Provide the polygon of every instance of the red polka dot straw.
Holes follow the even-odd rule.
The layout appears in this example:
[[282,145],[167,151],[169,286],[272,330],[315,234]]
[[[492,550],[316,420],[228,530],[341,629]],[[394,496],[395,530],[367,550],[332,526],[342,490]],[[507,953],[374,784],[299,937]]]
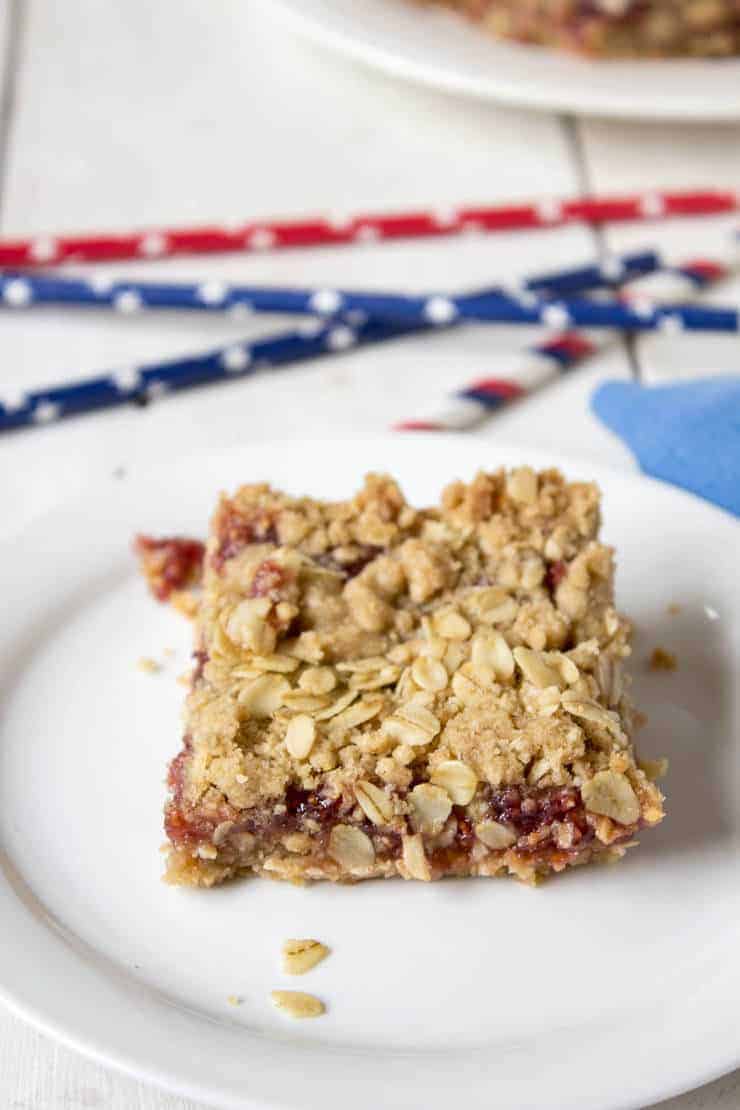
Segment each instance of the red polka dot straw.
[[658,191],[615,197],[587,197],[561,200],[549,198],[527,203],[469,206],[460,206],[444,212],[424,211],[383,214],[358,214],[338,221],[327,218],[251,221],[236,226],[214,225],[189,228],[161,227],[121,232],[48,235],[0,240],[0,267],[32,267],[64,262],[89,262],[158,258],[197,253],[249,252],[306,246],[351,244],[380,240],[547,228],[572,223],[599,224],[620,221],[644,221],[659,218],[710,215],[738,209],[738,195],[733,191],[699,190],[688,192]]
[[471,428],[480,423],[495,411],[523,397],[559,375],[575,367],[598,349],[598,340],[593,340],[581,333],[569,332],[551,338],[520,353],[514,360],[508,378],[480,378],[470,381],[460,389],[438,401],[416,417],[399,422],[394,426],[396,431],[459,431]]

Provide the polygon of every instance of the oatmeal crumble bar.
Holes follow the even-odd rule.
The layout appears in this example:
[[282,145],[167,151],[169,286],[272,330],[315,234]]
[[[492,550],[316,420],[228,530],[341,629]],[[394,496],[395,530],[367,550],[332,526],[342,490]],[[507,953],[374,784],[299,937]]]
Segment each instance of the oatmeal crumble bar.
[[454,9],[476,20],[485,28],[500,37],[553,46],[590,55],[609,57],[632,56],[728,56],[740,53],[740,3],[736,0],[425,0]]
[[634,723],[622,668],[629,649],[629,625],[613,608],[613,552],[598,542],[599,494],[594,484],[566,483],[558,472],[523,468],[450,484],[437,508],[417,510],[408,505],[392,478],[370,474],[356,497],[338,504],[290,497],[265,485],[246,485],[217,505],[205,554],[203,590],[195,625],[197,661],[186,706],[184,746],[170,766],[166,827],[169,839],[168,882],[209,886],[237,874],[252,873],[292,880],[352,880],[393,876],[430,881],[448,875],[490,876],[511,873],[527,881],[589,860],[622,856],[638,830],[662,820],[662,795],[636,761],[631,739]]

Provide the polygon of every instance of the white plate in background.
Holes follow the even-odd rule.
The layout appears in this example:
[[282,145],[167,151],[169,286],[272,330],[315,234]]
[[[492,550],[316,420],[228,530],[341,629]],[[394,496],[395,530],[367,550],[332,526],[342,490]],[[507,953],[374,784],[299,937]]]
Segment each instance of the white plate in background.
[[[546,455],[461,438],[425,436],[352,442],[264,443],[115,479],[38,521],[0,549],[4,578],[0,649],[0,911],[0,997],[40,1028],[101,1062],[219,1107],[444,1109],[463,1098],[468,1110],[587,1110],[641,1107],[714,1077],[740,1063],[737,1027],[740,1010],[740,748],[737,676],[740,671],[740,601],[735,520],[663,484]],[[181,672],[188,667],[190,629],[184,620],[148,599],[128,548],[135,531],[202,534],[219,489],[259,479],[322,496],[346,496],[368,469],[389,469],[417,504],[434,498],[449,478],[526,460],[599,481],[604,491],[605,537],[619,548],[619,604],[637,621],[636,698],[649,717],[641,747],[645,755],[669,754],[668,817],[619,867],[583,868],[531,890],[514,881],[378,882],[351,888],[242,881],[209,891],[176,890],[160,883],[164,770],[180,743]],[[279,972],[279,945],[288,936],[316,936],[332,946],[332,956],[299,985],[327,1000],[328,1014],[315,1022],[290,1023],[270,1006],[269,991],[297,984]],[[644,661],[656,644],[678,653],[678,673],[650,675]],[[135,665],[142,655],[165,661],[160,675],[143,674]]]
[[589,60],[558,51],[498,40],[450,11],[420,6],[409,0],[273,0],[275,6],[289,17],[285,23],[318,42],[400,77],[457,93],[550,111],[568,111],[580,114],[669,120],[714,121],[740,119],[740,59]]

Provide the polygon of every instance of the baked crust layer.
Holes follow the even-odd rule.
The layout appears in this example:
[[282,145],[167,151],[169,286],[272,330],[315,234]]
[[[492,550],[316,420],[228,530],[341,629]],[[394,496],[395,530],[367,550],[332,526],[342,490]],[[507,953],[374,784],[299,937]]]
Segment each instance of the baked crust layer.
[[208,885],[247,871],[297,881],[400,876],[425,880],[451,875],[513,874],[528,880],[590,860],[621,855],[639,829],[663,818],[661,793],[636,762],[631,737],[635,725],[622,664],[629,652],[629,625],[613,606],[613,552],[598,541],[599,493],[591,483],[566,483],[558,472],[520,468],[451,484],[436,507],[419,511],[408,505],[394,480],[371,474],[356,497],[337,504],[287,496],[264,485],[245,486],[219,503],[212,522],[195,625],[196,664],[185,713],[185,744],[170,768],[166,828],[170,844],[167,877],[171,882]]

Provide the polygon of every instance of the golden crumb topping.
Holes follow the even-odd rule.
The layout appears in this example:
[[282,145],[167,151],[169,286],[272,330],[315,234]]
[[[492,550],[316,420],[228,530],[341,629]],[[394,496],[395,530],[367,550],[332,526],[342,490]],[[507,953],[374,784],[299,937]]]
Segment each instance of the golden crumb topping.
[[[466,806],[481,847],[510,843],[511,830],[486,818],[485,798],[512,785],[535,791],[588,788],[607,844],[615,813],[640,813],[640,798],[659,812],[659,794],[635,764],[631,742],[633,723],[622,662],[629,654],[629,625],[613,608],[613,551],[598,542],[599,494],[594,484],[567,483],[558,472],[523,469],[478,474],[470,483],[455,482],[444,491],[439,507],[421,510],[409,506],[392,478],[370,474],[354,499],[334,503],[291,497],[262,484],[243,487],[218,503],[206,551],[203,593],[195,622],[200,665],[186,708],[188,758],[178,771],[176,805],[211,817],[226,838],[246,811],[283,813],[288,790],[319,793],[325,806],[340,798],[355,811],[358,821],[335,825],[325,851],[338,867],[359,872],[376,858],[372,827],[394,829],[402,836],[399,870],[417,878],[425,872],[424,845],[448,828],[452,806]],[[202,865],[218,869],[217,853],[207,844]]]

